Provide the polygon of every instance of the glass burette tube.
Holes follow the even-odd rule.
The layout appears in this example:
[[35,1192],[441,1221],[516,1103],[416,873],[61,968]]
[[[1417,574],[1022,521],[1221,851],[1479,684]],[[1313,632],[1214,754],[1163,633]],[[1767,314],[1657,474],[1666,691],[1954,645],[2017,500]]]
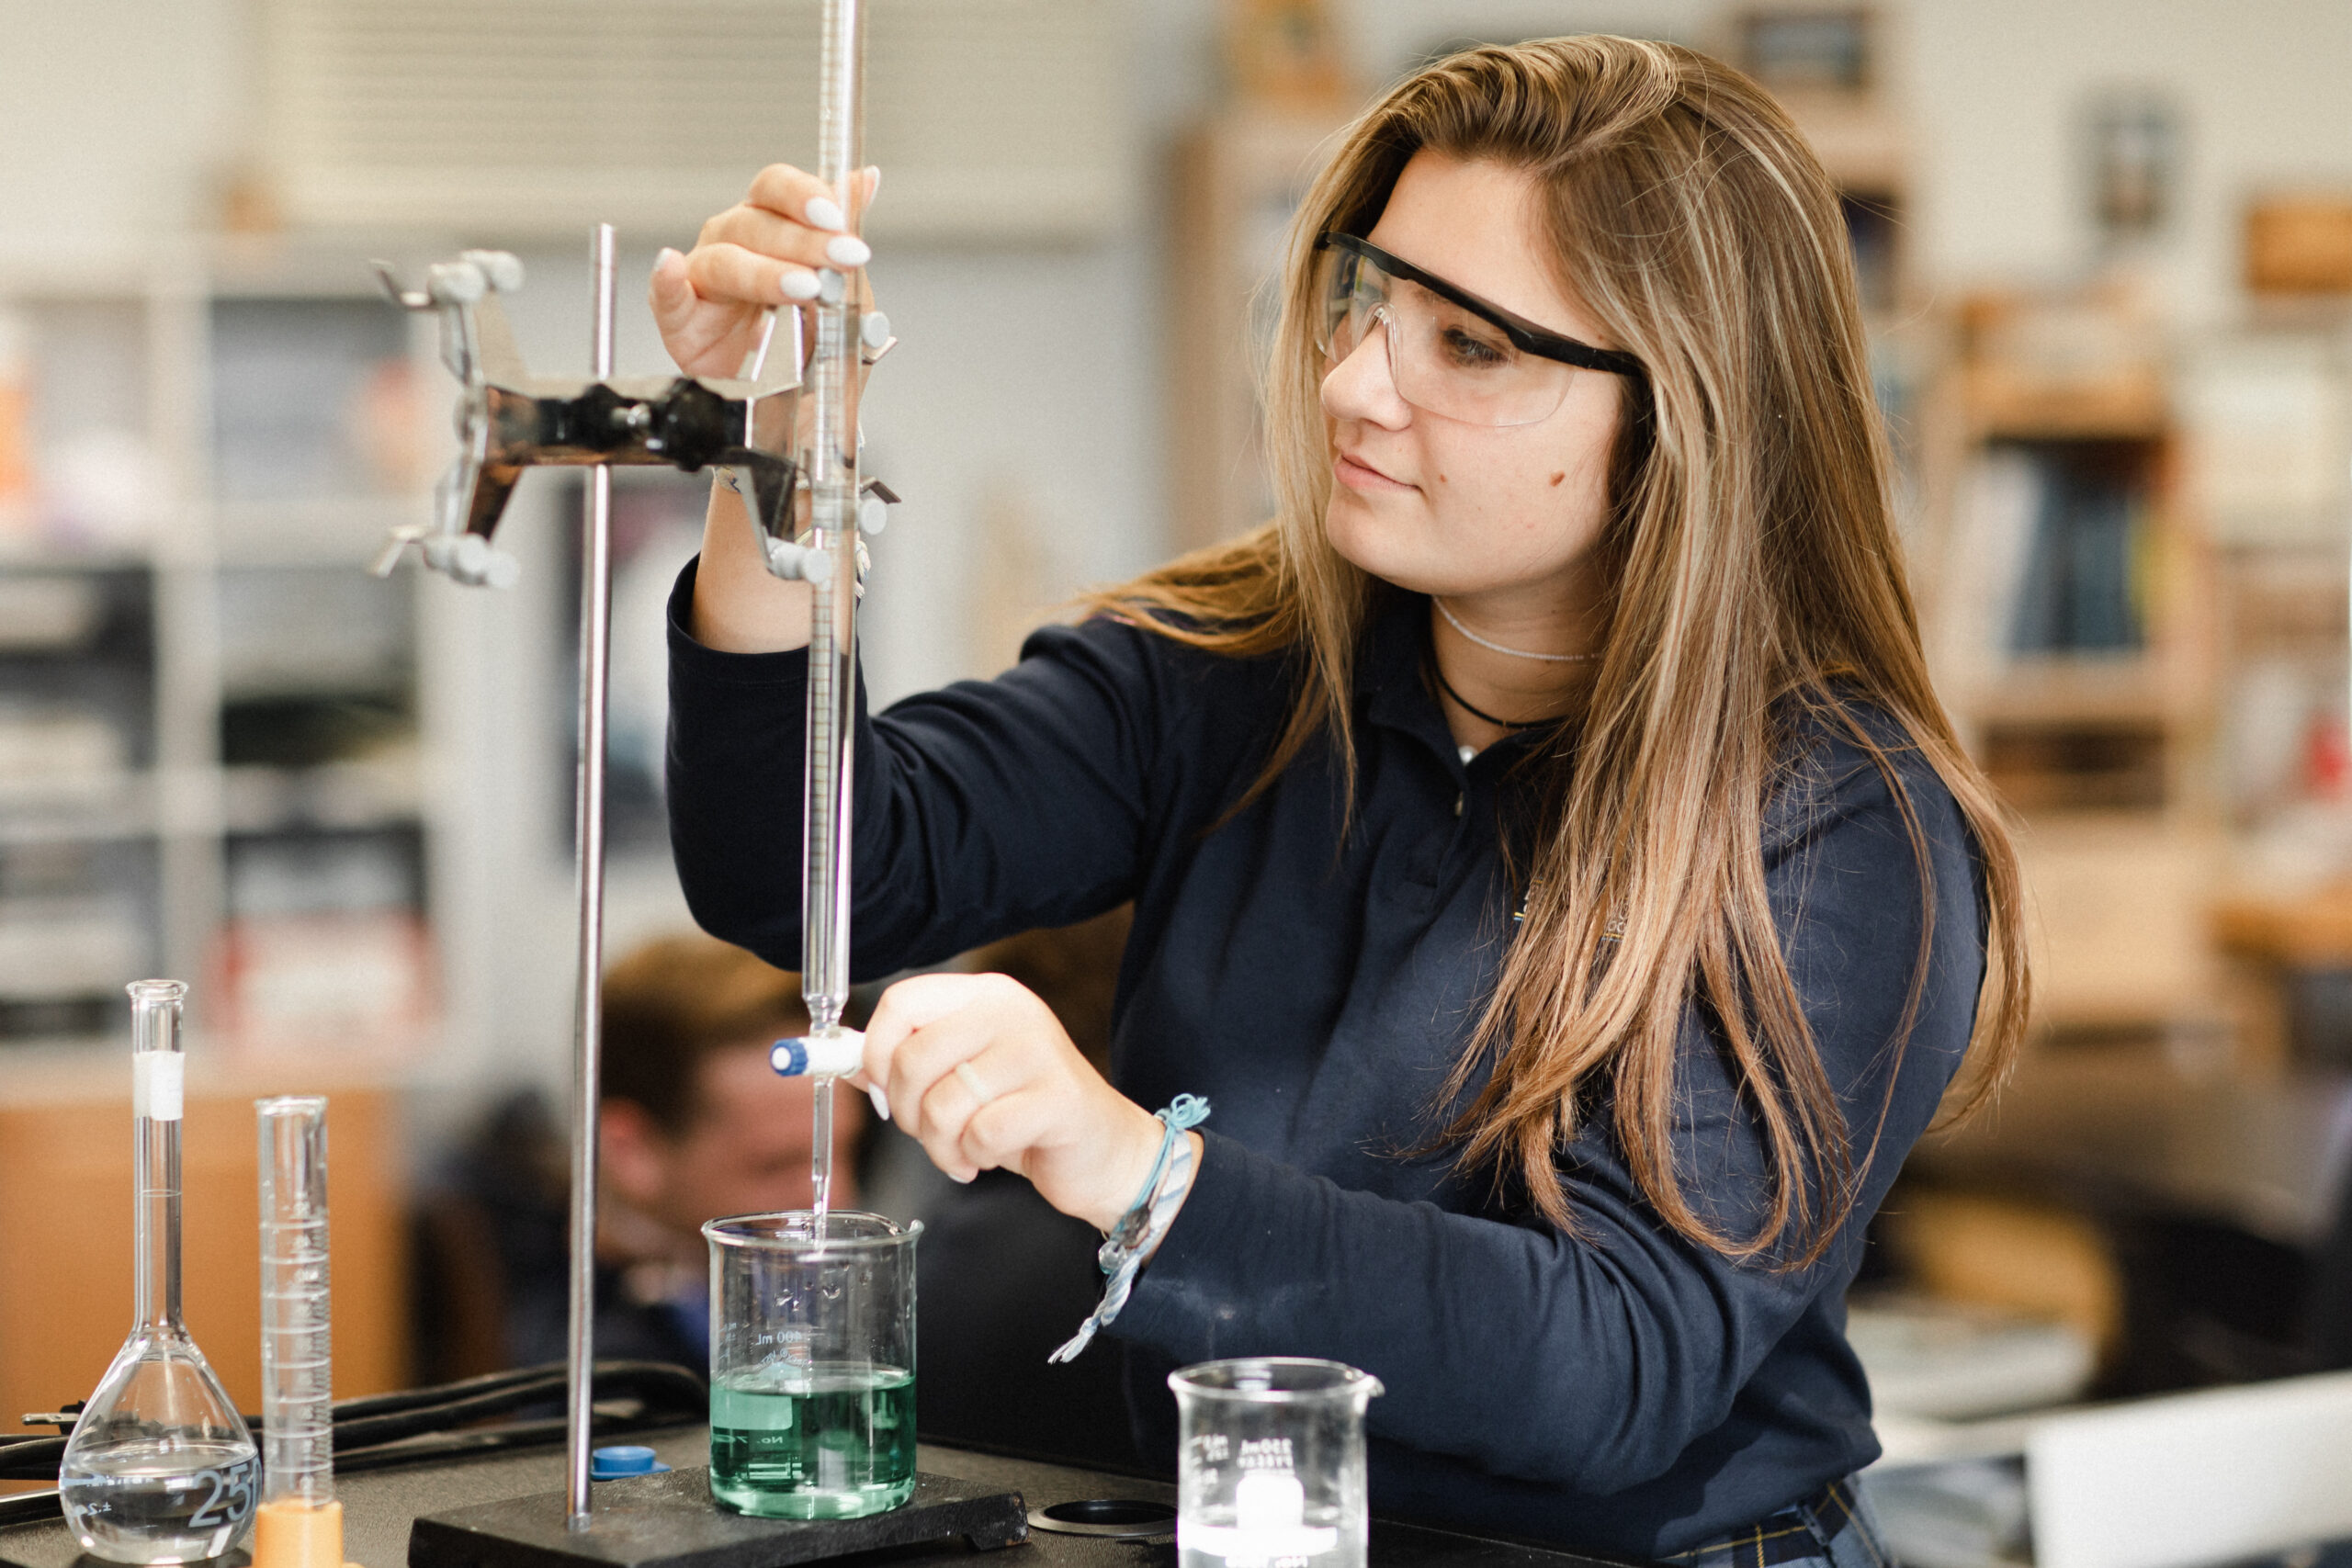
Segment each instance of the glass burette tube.
[[264,1482],[254,1550],[254,1568],[340,1568],[342,1557],[341,1509],[334,1495],[332,1434],[332,1365],[325,1099],[318,1096],[283,1096],[256,1101],[260,1211]]
[[[815,549],[830,558],[831,570],[814,581],[808,665],[805,793],[802,987],[814,1037],[838,1030],[849,993],[851,784],[855,670],[861,291],[842,272],[821,270],[809,389],[814,406],[807,461]],[[836,192],[851,234],[862,227],[862,77],[864,11],[861,0],[826,0],[822,17],[818,175]],[[833,1089],[831,1077],[815,1077],[811,1207],[820,1237],[831,1198]]]

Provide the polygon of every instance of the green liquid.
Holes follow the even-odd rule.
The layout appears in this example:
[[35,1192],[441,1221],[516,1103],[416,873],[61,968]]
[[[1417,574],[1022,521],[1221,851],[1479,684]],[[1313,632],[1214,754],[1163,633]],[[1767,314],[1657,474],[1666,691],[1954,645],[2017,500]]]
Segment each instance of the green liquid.
[[914,1493],[917,1443],[913,1376],[891,1367],[825,1363],[811,1369],[775,1369],[718,1383],[711,1390],[710,1484],[715,1500],[731,1510],[762,1517],[851,1518],[884,1512],[905,1503]]

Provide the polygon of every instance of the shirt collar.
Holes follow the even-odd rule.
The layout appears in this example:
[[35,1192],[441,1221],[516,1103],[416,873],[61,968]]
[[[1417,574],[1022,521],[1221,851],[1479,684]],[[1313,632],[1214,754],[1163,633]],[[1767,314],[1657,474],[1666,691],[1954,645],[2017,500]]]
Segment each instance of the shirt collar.
[[[1361,640],[1354,682],[1361,716],[1366,723],[1394,729],[1423,741],[1458,771],[1465,766],[1426,671],[1430,654],[1430,603],[1428,596],[1386,587],[1378,591]],[[1531,732],[1517,732],[1501,739],[1479,756],[1515,754],[1528,745]]]
[[1425,672],[1430,652],[1430,602],[1425,595],[1387,589],[1375,599],[1359,649],[1355,681],[1360,713],[1366,723],[1391,728],[1420,739],[1456,768],[1461,766],[1458,750]]

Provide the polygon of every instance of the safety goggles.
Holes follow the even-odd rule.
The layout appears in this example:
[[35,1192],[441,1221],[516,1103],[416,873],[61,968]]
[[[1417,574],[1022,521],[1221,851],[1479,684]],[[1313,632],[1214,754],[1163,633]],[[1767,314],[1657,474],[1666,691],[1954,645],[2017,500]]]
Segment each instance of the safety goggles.
[[1514,426],[1542,422],[1558,409],[1576,369],[1589,369],[1637,378],[1644,374],[1639,359],[1553,333],[1385,252],[1358,236],[1329,231],[1317,238],[1317,345],[1335,366],[1351,355],[1378,321],[1385,328],[1390,375],[1398,396],[1414,407],[1442,417],[1486,426]]

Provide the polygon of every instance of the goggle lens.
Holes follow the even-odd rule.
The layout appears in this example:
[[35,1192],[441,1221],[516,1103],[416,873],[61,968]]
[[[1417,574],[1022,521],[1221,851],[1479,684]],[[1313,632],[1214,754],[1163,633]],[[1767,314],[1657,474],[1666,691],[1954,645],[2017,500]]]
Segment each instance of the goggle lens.
[[1493,321],[1413,282],[1393,278],[1368,257],[1331,250],[1321,256],[1317,346],[1335,367],[1354,355],[1376,323],[1385,327],[1390,376],[1396,393],[1408,404],[1439,416],[1488,427],[1538,423],[1558,409],[1576,367],[1521,351]]

